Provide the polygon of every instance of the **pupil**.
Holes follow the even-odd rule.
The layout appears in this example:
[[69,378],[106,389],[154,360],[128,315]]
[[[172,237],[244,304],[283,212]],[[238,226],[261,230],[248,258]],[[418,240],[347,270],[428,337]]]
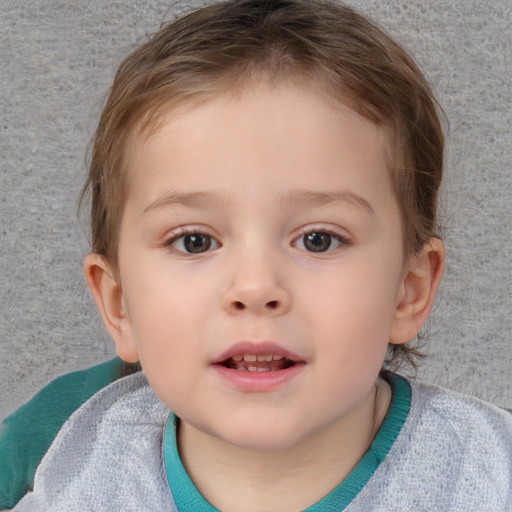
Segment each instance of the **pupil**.
[[210,248],[211,244],[211,239],[208,235],[195,234],[190,235],[186,235],[184,240],[184,244],[187,251],[191,253],[200,253],[206,251]]
[[326,233],[311,233],[304,236],[304,244],[307,249],[313,252],[321,252],[325,251],[330,247],[331,243],[331,236]]

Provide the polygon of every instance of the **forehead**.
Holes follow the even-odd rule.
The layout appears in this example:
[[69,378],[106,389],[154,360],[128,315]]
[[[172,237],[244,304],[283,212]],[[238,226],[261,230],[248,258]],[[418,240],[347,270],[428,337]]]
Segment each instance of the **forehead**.
[[[338,83],[335,87],[320,71],[314,78],[298,69],[291,69],[286,77],[282,73],[270,74],[254,71],[243,77],[236,73],[227,74],[211,83],[207,82],[201,87],[172,91],[173,100],[167,99],[165,95],[161,97],[156,96],[135,118],[125,150],[125,163],[130,161],[130,151],[134,145],[147,142],[161,127],[170,123],[178,124],[188,114],[195,114],[196,110],[206,112],[208,106],[213,107],[223,102],[234,105],[234,110],[239,109],[239,118],[250,123],[250,112],[246,109],[249,104],[258,104],[258,110],[265,104],[270,105],[270,110],[285,113],[288,103],[283,101],[283,96],[300,98],[307,94],[312,103],[326,107],[331,113],[331,119],[341,116],[352,116],[353,124],[366,124],[378,130],[385,140],[388,157],[392,156],[391,146],[397,144],[391,142],[395,139],[393,127],[387,124],[385,119],[373,112],[368,118],[367,113],[371,108],[361,99],[346,91]],[[215,126],[223,120],[211,120],[209,126]],[[288,112],[288,118],[292,124],[294,117],[293,112]],[[297,114],[304,110],[304,104],[301,100]],[[278,109],[273,109],[276,104]]]
[[129,183],[128,198],[151,202],[165,187],[189,190],[217,189],[228,195],[252,184],[264,185],[270,190],[288,186],[285,182],[295,181],[308,190],[324,190],[337,184],[328,178],[344,175],[346,187],[356,186],[349,181],[357,181],[357,172],[347,172],[364,168],[387,190],[389,186],[389,140],[388,131],[363,117],[347,106],[315,88],[291,84],[270,85],[266,83],[254,83],[245,87],[221,92],[212,97],[166,109],[149,129],[135,131],[129,142],[126,157],[126,168]]

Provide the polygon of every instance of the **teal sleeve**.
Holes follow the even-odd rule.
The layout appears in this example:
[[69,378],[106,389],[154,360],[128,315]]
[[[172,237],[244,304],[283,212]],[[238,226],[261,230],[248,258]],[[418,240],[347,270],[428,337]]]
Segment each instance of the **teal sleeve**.
[[95,393],[118,378],[131,372],[126,370],[127,364],[116,358],[84,370],[70,373],[58,378],[45,387],[28,402],[4,420],[0,426],[0,509],[13,508],[26,492],[32,488],[36,468],[61,427],[70,415]]

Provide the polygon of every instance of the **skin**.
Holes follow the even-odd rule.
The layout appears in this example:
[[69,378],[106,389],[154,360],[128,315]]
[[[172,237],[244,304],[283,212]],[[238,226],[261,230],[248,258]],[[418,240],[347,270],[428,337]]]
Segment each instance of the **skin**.
[[[432,240],[408,262],[403,260],[401,219],[389,176],[387,131],[316,91],[299,85],[255,83],[236,92],[225,91],[193,108],[170,111],[149,136],[133,135],[128,156],[129,189],[120,231],[118,270],[94,253],[85,259],[85,275],[119,355],[127,361],[140,360],[149,381],[159,398],[180,417],[179,450],[187,471],[204,497],[221,510],[299,510],[319,500],[348,474],[368,448],[387,412],[391,396],[389,386],[378,378],[388,343],[405,343],[414,337],[427,318],[442,271],[443,249],[440,240]],[[301,363],[300,370],[283,384],[261,391],[246,391],[224,378],[213,363],[235,344],[247,341],[257,345],[268,340],[295,354]],[[204,252],[188,253],[185,235],[202,235]],[[327,250],[313,251],[305,236],[313,235],[331,243]]]

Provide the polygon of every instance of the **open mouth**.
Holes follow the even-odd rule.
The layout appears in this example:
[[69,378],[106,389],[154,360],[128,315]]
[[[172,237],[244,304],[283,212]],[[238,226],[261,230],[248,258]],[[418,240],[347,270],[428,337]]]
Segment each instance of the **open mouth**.
[[259,372],[283,370],[295,365],[296,362],[281,355],[275,354],[255,355],[257,354],[244,354],[230,357],[220,363],[224,367],[229,369],[243,371]]
[[221,377],[237,390],[246,393],[257,393],[272,392],[280,389],[291,381],[295,380],[302,372],[307,363],[301,355],[297,355],[273,342],[267,342],[253,343],[249,341],[242,341],[233,345],[212,362],[213,366]]

